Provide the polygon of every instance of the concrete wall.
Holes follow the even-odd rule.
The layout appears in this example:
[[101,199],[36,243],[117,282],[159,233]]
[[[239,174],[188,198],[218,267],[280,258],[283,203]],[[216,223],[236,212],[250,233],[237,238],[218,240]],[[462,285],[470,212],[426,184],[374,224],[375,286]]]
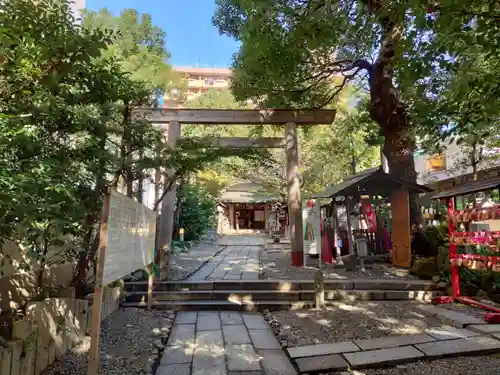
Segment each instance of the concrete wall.
[[[70,288],[64,297],[44,299],[44,301],[30,302],[26,310],[26,318],[14,323],[12,334],[12,339],[5,341],[0,346],[0,375],[39,375],[48,366],[65,353],[68,349],[81,342],[85,335],[90,335],[92,311],[91,301],[92,295],[86,300],[74,299],[74,291]],[[118,287],[105,289],[103,297],[103,304],[101,320],[105,319],[119,308],[122,289]]]

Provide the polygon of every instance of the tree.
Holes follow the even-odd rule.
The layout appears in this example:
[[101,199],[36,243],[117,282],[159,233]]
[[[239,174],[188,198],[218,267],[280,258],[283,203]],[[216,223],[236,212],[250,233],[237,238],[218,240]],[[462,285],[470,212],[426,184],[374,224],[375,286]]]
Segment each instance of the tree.
[[123,71],[131,73],[131,79],[148,84],[149,88],[153,90],[158,89],[167,91],[173,88],[178,88],[182,83],[182,77],[174,71],[168,63],[170,55],[165,46],[165,32],[158,27],[153,25],[152,18],[149,14],[140,14],[134,9],[124,9],[119,16],[114,16],[106,9],[102,9],[98,12],[86,10],[83,14],[83,24],[86,29],[93,30],[107,30],[111,32],[111,42],[107,47],[103,57],[114,57],[119,63]]
[[[414,113],[412,103],[415,86],[424,85],[435,70],[436,63],[446,67],[447,52],[452,51],[458,56],[458,43],[451,40],[464,41],[464,26],[476,20],[481,27],[483,40],[495,34],[486,26],[493,26],[495,31],[500,30],[487,15],[488,6],[477,1],[447,2],[435,7],[441,9],[434,14],[434,7],[419,1],[407,3],[360,0],[334,3],[322,0],[300,1],[302,0],[265,2],[254,0],[219,0],[213,21],[221,32],[242,41],[241,47],[233,63],[235,78],[232,88],[237,99],[264,98],[268,106],[321,107],[337,96],[349,81],[366,86],[369,92],[370,114],[384,138],[383,152],[387,159],[391,175],[416,181],[413,154],[415,147],[415,125],[411,117]],[[411,202],[412,221],[419,221],[420,213],[413,195]],[[340,83],[332,85],[335,77],[340,78]],[[468,9],[466,3],[473,3],[473,10]]]

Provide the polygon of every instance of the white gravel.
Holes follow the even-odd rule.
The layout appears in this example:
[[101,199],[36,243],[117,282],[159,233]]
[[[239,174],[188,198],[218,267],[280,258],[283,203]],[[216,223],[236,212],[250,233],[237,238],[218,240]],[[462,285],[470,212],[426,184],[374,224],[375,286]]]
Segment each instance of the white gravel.
[[[127,308],[121,308],[105,320],[101,326],[100,347],[100,375],[131,375],[152,373],[153,368],[158,358],[158,348],[167,340],[175,315],[172,311],[148,311],[143,309]],[[88,354],[90,343],[90,339],[87,335],[81,344],[71,349],[44,371],[42,375],[86,375]]]

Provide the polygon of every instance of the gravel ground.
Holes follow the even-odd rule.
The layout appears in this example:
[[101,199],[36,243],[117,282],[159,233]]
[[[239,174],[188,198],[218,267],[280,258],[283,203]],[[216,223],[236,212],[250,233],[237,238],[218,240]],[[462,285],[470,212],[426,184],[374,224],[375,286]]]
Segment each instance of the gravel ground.
[[441,321],[435,317],[427,316],[417,309],[412,302],[394,302],[374,301],[372,302],[336,302],[322,310],[308,310],[280,311],[272,312],[272,316],[281,324],[281,332],[277,335],[281,341],[286,340],[288,346],[295,346],[346,341],[350,340],[382,337],[391,335],[420,333],[426,328],[442,326]]
[[452,303],[454,304],[449,304],[437,305],[440,307],[446,308],[450,310],[458,312],[476,317],[480,319],[484,319],[485,315],[489,312],[488,311],[475,307],[463,304],[457,303]]
[[[373,302],[339,302],[320,311],[312,310],[284,311],[265,312],[265,316],[273,329],[282,346],[294,346],[337,342],[356,339],[376,338],[392,335],[421,333],[426,328],[438,327],[443,325],[439,319],[422,313],[412,302],[391,302],[375,301]],[[337,373],[329,372],[321,375],[471,375],[500,375],[500,354],[495,356],[461,357],[430,361],[424,361],[387,368]]]
[[[101,325],[100,348],[101,365],[99,375],[123,375],[150,374],[158,358],[158,352],[163,349],[162,343],[166,342],[175,314],[170,311],[148,311],[144,309],[121,308],[105,320]],[[88,354],[90,343],[90,339],[87,335],[81,344],[70,350],[45,370],[41,375],[86,375]]]
[[[286,280],[299,279],[305,280],[310,279],[314,279],[314,274],[317,268],[309,267],[291,267],[291,255],[289,249],[281,249],[278,251],[263,251],[260,259],[263,269],[263,273],[267,279],[284,279]],[[392,266],[392,264],[380,263],[366,265],[366,272],[351,272],[341,268],[335,268],[331,265],[325,265],[324,273],[324,277],[328,279],[390,279],[413,280],[419,279],[416,276],[410,275],[407,269]]]
[[392,368],[368,370],[348,373],[354,375],[443,375],[500,375],[500,358],[496,358],[492,356],[481,356],[479,357],[461,357],[430,361],[422,361],[410,364],[397,366]]

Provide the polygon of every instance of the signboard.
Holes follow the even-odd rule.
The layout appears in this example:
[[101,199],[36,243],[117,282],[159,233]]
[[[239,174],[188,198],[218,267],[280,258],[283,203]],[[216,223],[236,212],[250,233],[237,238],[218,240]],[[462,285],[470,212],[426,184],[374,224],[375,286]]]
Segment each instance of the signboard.
[[[109,189],[104,195],[103,210],[102,210],[97,261],[97,267],[95,279],[95,287],[92,308],[91,336],[88,365],[88,375],[97,375],[99,366],[99,343],[103,286],[153,263],[154,253],[156,222],[156,213],[145,206],[113,190]],[[148,285],[148,309],[152,303],[153,279],[153,270],[150,266]]]
[[103,286],[111,283],[137,270],[142,269],[148,265],[153,263],[154,257],[156,226],[156,213],[152,210],[140,203],[117,192],[112,190],[110,197],[110,209],[108,223],[108,229],[106,247],[106,254],[104,263]]
[[314,200],[308,200],[304,206],[303,204],[303,217],[304,239],[304,254],[315,255],[321,254],[321,229],[320,222],[321,218],[320,213],[320,206],[318,202]]

